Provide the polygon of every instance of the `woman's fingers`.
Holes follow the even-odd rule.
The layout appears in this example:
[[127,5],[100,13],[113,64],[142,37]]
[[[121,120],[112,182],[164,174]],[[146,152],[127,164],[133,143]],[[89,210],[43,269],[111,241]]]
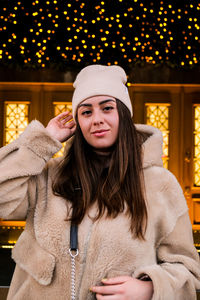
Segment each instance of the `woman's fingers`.
[[121,293],[122,289],[121,285],[125,282],[131,279],[130,278],[129,276],[118,276],[120,277],[116,277],[107,279],[102,279],[103,286],[95,286],[91,288],[92,291],[99,294],[114,294]]
[[118,300],[127,299],[144,300],[148,300],[152,299],[153,291],[153,283],[150,281],[142,281],[138,279],[134,278],[130,276],[122,276],[118,277],[106,279],[103,279],[102,282],[105,286],[95,286],[91,288],[92,292],[96,293],[96,298],[99,300],[103,299],[106,300]]
[[121,285],[107,285],[102,286],[95,286],[91,288],[91,291],[98,294],[105,295],[121,294],[122,292],[122,290]]
[[96,294],[96,299],[99,300],[120,300],[120,296],[116,295],[106,295]]
[[72,120],[68,122],[65,124],[68,128],[72,129],[75,125],[76,127],[76,123]]
[[63,112],[58,115],[53,119],[58,120],[59,120],[64,118],[68,116],[70,113],[71,115],[70,111],[66,111],[64,112]]
[[111,278],[107,279],[107,278],[102,279],[102,283],[105,285],[110,285],[121,284],[127,281],[128,280],[130,280],[130,278],[133,279],[132,277],[126,276],[120,276]]

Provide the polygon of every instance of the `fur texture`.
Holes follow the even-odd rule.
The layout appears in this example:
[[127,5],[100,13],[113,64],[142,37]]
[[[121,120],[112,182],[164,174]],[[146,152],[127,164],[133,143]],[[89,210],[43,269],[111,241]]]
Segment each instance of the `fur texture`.
[[[200,288],[200,272],[199,257],[193,245],[192,231],[187,211],[187,206],[181,189],[175,177],[168,171],[162,167],[162,134],[158,129],[144,125],[137,125],[137,130],[148,134],[149,138],[143,143],[143,159],[148,215],[148,224],[144,242],[133,238],[129,228],[129,221],[124,213],[113,219],[102,219],[93,223],[90,217],[95,215],[96,211],[95,205],[90,211],[79,227],[79,254],[76,260],[76,291],[78,300],[95,299],[95,295],[88,291],[91,286],[99,284],[102,278],[123,275],[129,275],[138,278],[144,274],[148,274],[152,279],[154,287],[153,300],[191,300],[196,299],[195,289]],[[53,195],[51,185],[58,159],[50,159],[54,153],[60,149],[61,144],[49,136],[43,126],[37,121],[33,121],[18,139],[0,150],[0,211],[1,217],[9,219],[26,219],[26,227],[13,250],[13,259],[17,262],[7,300],[47,300],[56,299],[63,300],[70,299],[70,279],[71,271],[69,249],[69,232],[70,224],[66,220],[66,215],[71,206],[65,199]]]

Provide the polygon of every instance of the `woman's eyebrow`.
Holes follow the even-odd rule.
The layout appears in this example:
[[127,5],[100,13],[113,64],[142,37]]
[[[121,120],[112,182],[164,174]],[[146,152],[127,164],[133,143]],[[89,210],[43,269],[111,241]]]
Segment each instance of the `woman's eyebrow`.
[[99,105],[109,102],[111,102],[111,101],[115,103],[116,103],[116,101],[112,99],[108,99],[104,100],[100,102],[99,101]]
[[80,106],[78,107],[91,107],[93,105],[88,103],[83,103],[78,105]]
[[[112,102],[116,103],[116,101],[112,99],[107,99],[105,100],[104,100],[100,102],[99,101],[99,105],[101,105],[105,103],[109,102],[113,101]],[[82,103],[78,105],[80,106],[78,107],[92,107],[92,104],[88,103]]]

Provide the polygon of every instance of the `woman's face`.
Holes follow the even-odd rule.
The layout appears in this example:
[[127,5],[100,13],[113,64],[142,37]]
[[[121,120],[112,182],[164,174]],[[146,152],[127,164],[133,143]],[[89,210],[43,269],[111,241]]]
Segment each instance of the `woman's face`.
[[105,150],[110,147],[114,144],[118,136],[119,121],[119,117],[117,107],[116,99],[110,96],[105,96],[96,96],[88,98],[81,103],[78,107],[77,115],[79,124],[83,135],[88,144],[89,144],[94,148],[98,150]]

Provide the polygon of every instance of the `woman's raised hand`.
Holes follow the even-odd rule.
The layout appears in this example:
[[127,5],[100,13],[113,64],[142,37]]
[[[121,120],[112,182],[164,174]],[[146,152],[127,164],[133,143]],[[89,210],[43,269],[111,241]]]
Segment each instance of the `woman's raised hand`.
[[120,276],[114,278],[104,279],[102,280],[103,286],[95,286],[90,289],[92,292],[96,293],[96,299],[101,300],[101,299],[110,300],[151,300],[153,295],[153,285],[151,281],[143,281],[132,277],[126,276]]
[[76,124],[73,119],[72,114],[68,111],[62,113],[50,120],[46,128],[46,129],[50,135],[61,142],[63,142],[70,138],[74,133],[76,128]]

